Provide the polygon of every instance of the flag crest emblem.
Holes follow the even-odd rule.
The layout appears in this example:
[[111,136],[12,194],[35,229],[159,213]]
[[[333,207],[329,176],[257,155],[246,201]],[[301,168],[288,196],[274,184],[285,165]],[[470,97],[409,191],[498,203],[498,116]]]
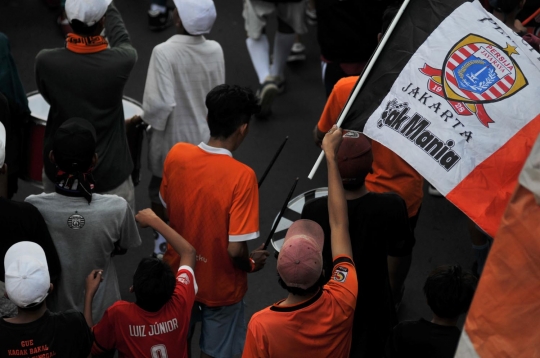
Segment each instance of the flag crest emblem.
[[489,40],[478,35],[469,34],[453,46],[445,58],[442,71],[426,64],[419,71],[430,77],[428,87],[431,92],[446,99],[458,114],[464,116],[475,115],[484,126],[489,127],[489,123],[494,123],[486,111],[484,105],[502,100],[515,94],[529,84],[512,55],[519,55],[515,47],[509,44],[504,48]]

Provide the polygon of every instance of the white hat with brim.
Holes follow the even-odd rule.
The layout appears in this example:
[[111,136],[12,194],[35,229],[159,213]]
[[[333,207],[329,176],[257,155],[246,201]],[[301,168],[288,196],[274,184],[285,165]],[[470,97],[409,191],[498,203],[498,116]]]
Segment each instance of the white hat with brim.
[[45,300],[48,294],[50,287],[50,279],[46,257],[42,248],[37,243],[26,241],[22,241],[11,246],[6,253],[4,260],[5,276],[5,287],[7,295],[12,302],[19,307],[24,308],[38,304]]
[[105,15],[106,11],[112,0],[66,0],[65,5],[65,11],[69,22],[76,20],[80,21],[88,26],[92,26],[98,22]]

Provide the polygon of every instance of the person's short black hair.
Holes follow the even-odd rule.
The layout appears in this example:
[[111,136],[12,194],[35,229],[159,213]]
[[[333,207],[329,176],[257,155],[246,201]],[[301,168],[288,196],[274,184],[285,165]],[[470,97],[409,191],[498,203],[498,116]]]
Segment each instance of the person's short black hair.
[[446,265],[444,266],[439,266],[430,273],[424,285],[423,289],[428,304],[435,315],[442,318],[456,318],[461,314],[467,312],[472,301],[477,284],[477,279],[471,272],[464,270],[458,265]]
[[43,300],[42,302],[28,306],[24,307],[19,307],[18,305],[18,309],[23,311],[32,312],[38,311],[44,305],[46,300]]
[[252,115],[258,113],[260,109],[257,98],[251,89],[234,85],[223,84],[214,88],[207,94],[205,103],[208,110],[208,123],[211,137],[225,139],[231,136],[240,126],[249,122]]
[[84,23],[76,19],[75,19],[70,22],[70,24],[74,33],[85,36],[92,36],[97,34],[98,27],[101,26],[99,21],[92,25],[93,26],[88,26]]
[[496,0],[496,4],[495,8],[496,10],[505,14],[509,14],[518,9],[522,0]]
[[315,293],[316,292],[325,284],[324,272],[322,272],[321,275],[316,283],[310,287],[306,289],[304,289],[297,287],[291,287],[286,284],[283,280],[279,274],[278,275],[278,281],[281,287],[294,295],[304,296]]
[[176,283],[176,278],[169,265],[165,262],[156,258],[144,258],[140,261],[133,278],[133,288],[136,298],[136,304],[146,311],[155,312],[162,308],[165,303],[172,297]]

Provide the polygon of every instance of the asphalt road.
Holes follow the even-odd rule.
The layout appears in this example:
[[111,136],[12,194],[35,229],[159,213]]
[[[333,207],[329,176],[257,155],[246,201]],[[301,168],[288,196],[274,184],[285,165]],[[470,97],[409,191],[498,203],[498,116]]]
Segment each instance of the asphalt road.
[[[236,158],[252,167],[260,178],[284,136],[290,136],[287,145],[260,190],[260,220],[261,238],[249,244],[251,249],[257,246],[265,239],[275,218],[295,178],[300,178],[295,194],[326,185],[326,167],[321,167],[313,180],[309,180],[307,176],[319,153],[312,140],[311,131],[318,119],[325,103],[325,96],[321,78],[319,55],[315,29],[311,26],[310,33],[302,38],[307,47],[307,61],[288,67],[286,71],[287,91],[276,99],[271,117],[266,120],[252,120],[249,136],[235,154]],[[430,313],[422,293],[423,282],[430,270],[441,264],[459,264],[469,268],[472,263],[472,254],[464,215],[445,199],[432,197],[426,193],[416,231],[417,243],[413,253],[413,261],[407,282],[402,306],[399,313],[400,319],[430,318]],[[1,0],[0,5],[0,30],[10,38],[12,53],[17,64],[26,93],[36,89],[34,74],[34,58],[41,48],[63,47],[63,37],[56,23],[57,10],[50,10],[39,0]],[[226,82],[257,88],[257,79],[246,48],[243,24],[241,0],[215,0],[218,17],[209,38],[220,42],[225,54]],[[161,33],[150,32],[147,27],[146,11],[149,5],[149,0],[115,0],[116,5],[122,14],[134,46],[138,51],[138,60],[125,89],[126,96],[142,101],[146,73],[152,49],[156,45],[164,41],[176,32],[172,27]],[[263,271],[249,275],[249,289],[245,299],[247,306],[247,320],[255,312],[286,296],[286,292],[278,285],[276,274],[276,261],[272,255]],[[127,255],[115,258],[121,287],[122,297],[127,300],[134,300],[128,290],[131,284],[131,277],[140,258],[149,255],[153,249],[153,240],[150,230],[140,229],[143,243],[139,248],[130,250]],[[136,189],[137,211],[150,206],[146,190],[151,175],[146,169],[146,154],[143,160],[142,182]],[[31,194],[40,193],[39,189],[20,180],[20,188],[14,199],[21,200]],[[276,21],[271,21],[268,30],[269,36],[273,37]]]

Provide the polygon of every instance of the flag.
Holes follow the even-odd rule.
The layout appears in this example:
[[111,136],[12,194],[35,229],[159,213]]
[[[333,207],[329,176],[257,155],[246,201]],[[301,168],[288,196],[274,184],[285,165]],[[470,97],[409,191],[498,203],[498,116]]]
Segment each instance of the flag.
[[491,236],[495,235],[505,208],[515,187],[518,175],[540,129],[540,55],[501,22],[485,11],[479,2],[418,0],[412,1],[402,17],[381,57],[358,96],[349,100],[353,102],[343,124],[344,128],[362,130],[365,134],[397,153],[443,194]]
[[482,274],[481,279],[467,317],[456,355],[456,357],[540,357],[540,331],[538,327],[538,318],[540,314],[540,246],[538,242],[540,231],[540,137],[539,137],[519,177],[519,183],[505,212]]

